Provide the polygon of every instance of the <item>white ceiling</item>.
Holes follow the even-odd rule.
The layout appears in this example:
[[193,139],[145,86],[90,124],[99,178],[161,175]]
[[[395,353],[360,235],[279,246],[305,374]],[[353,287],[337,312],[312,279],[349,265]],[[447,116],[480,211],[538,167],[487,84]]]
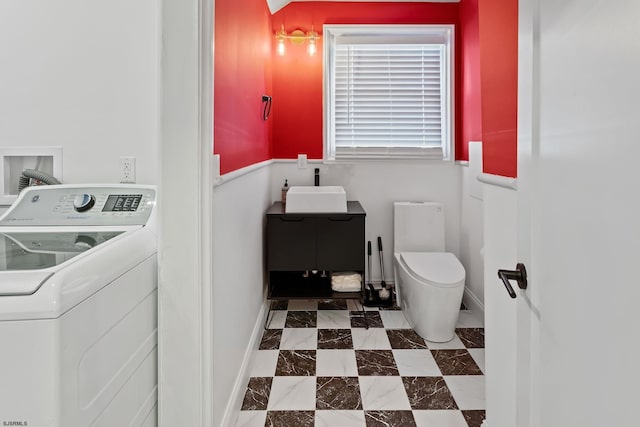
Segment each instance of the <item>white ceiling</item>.
[[[294,1],[300,2],[301,1],[319,1],[317,0],[266,0],[270,10],[272,14],[278,11],[285,6],[290,3]],[[373,2],[377,1],[382,2],[422,2],[435,3],[444,2],[453,3],[460,2],[460,0],[347,0],[346,1],[357,2],[359,1],[364,2]],[[326,1],[345,1],[345,0],[323,0]]]

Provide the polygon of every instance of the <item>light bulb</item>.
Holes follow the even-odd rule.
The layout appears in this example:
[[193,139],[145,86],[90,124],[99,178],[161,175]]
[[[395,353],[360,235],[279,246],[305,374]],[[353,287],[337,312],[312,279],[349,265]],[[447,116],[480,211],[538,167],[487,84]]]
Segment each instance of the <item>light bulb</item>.
[[314,56],[316,52],[316,42],[314,37],[310,37],[309,40],[308,53],[310,56]]
[[277,45],[277,52],[279,56],[284,56],[285,52],[285,39],[287,36],[287,34],[285,30],[284,25],[281,25],[281,30],[276,33]]
[[285,52],[285,43],[284,38],[280,37],[279,39],[278,37],[277,48],[277,52],[279,56],[284,56]]
[[317,50],[317,44],[316,44],[318,36],[318,33],[314,31],[313,26],[312,24],[311,30],[307,34],[307,38],[309,43],[308,50],[308,55],[310,56],[314,56]]

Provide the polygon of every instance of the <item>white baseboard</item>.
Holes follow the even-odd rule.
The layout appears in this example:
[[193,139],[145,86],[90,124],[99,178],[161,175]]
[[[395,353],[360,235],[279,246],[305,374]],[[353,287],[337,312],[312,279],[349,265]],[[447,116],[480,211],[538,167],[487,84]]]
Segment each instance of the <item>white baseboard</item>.
[[241,366],[229,400],[222,419],[221,426],[226,427],[230,427],[235,426],[242,404],[245,392],[249,379],[249,370],[253,356],[258,349],[263,335],[265,318],[267,314],[269,301],[268,300],[263,303],[252,332],[249,343],[245,352]]
[[465,288],[463,298],[463,302],[466,307],[472,312],[481,314],[484,319],[484,306],[481,300],[475,295],[467,288]]

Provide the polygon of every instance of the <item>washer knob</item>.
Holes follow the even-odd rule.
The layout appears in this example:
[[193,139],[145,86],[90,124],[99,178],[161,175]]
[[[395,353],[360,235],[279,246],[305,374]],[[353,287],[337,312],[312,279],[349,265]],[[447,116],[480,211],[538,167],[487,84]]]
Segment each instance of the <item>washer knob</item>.
[[92,208],[95,204],[95,196],[88,194],[82,194],[75,197],[73,204],[74,209],[78,212],[83,212],[87,211]]

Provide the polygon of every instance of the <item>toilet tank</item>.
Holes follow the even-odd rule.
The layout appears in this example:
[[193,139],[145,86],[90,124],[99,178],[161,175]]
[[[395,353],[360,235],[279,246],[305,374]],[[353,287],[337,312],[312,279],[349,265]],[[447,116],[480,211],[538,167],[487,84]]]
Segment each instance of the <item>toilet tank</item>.
[[394,252],[445,252],[444,220],[444,211],[441,203],[433,202],[394,202]]

